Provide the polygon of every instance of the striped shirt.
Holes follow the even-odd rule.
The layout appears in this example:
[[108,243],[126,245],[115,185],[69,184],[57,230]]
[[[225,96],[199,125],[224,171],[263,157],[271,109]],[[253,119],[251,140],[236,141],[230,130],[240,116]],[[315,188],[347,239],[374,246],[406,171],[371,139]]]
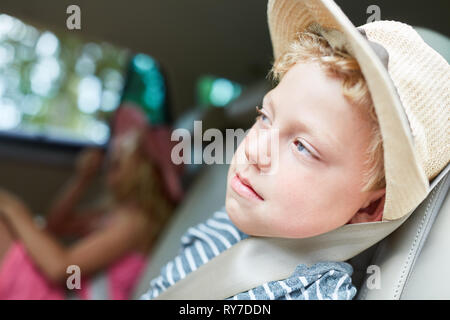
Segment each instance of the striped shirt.
[[[148,300],[155,298],[161,293],[191,272],[229,248],[241,240],[248,238],[248,235],[239,230],[231,221],[224,207],[215,212],[211,218],[206,221],[188,229],[181,239],[181,248],[178,255],[161,269],[161,274],[150,282],[150,289],[140,299]],[[356,295],[356,288],[352,285],[351,276],[353,272],[352,266],[343,262],[320,262],[308,267],[303,264],[298,265],[290,277],[284,280],[267,282],[257,287],[228,298],[236,300],[323,300],[329,299],[334,300],[350,300]]]

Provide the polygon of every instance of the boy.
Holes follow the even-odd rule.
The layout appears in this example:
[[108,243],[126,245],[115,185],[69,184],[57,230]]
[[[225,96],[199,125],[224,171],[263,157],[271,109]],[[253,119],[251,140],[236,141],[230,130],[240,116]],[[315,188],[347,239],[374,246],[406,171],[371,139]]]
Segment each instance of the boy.
[[[392,21],[381,21],[365,25],[356,30],[332,1],[273,0],[268,3],[268,17],[275,57],[272,73],[279,84],[265,96],[263,103],[258,109],[259,116],[245,139],[237,149],[229,169],[225,207],[204,223],[189,229],[182,239],[182,252],[164,267],[160,276],[151,282],[150,289],[142,298],[153,299],[195,270],[239,242],[250,237],[307,238],[325,234],[347,224],[369,223],[404,218],[427,196],[430,181],[449,161],[447,123],[440,118],[448,119],[448,86],[450,74],[448,63],[425,43],[410,26]],[[227,299],[352,299],[357,292],[351,281],[352,267],[344,262],[318,262],[309,267],[300,263],[286,279],[270,279],[251,289],[230,295]],[[278,134],[277,148],[272,148],[272,136],[261,134],[265,130],[276,130]],[[263,159],[261,150],[267,151],[269,156]]]

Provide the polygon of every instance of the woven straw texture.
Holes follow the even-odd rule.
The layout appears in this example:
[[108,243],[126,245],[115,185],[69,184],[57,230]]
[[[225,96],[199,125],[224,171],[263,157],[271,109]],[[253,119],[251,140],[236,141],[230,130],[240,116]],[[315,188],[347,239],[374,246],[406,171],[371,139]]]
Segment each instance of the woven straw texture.
[[412,27],[406,24],[394,21],[377,21],[363,26],[369,39],[382,45],[389,53],[388,73],[394,83],[409,121],[414,140],[416,151],[426,175],[429,180],[435,177],[450,160],[450,132],[449,128],[450,108],[450,67],[443,57],[426,44]]

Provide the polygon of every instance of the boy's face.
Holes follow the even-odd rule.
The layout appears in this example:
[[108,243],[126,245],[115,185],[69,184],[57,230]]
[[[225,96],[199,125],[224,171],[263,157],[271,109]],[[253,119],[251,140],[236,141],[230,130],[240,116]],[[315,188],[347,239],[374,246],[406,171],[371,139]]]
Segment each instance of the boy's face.
[[[277,87],[266,94],[261,111],[265,115],[259,117],[235,152],[228,174],[226,200],[226,209],[233,223],[244,232],[251,235],[296,238],[309,237],[327,232],[346,224],[360,209],[368,205],[368,201],[373,194],[360,191],[363,186],[363,173],[367,169],[365,153],[370,141],[370,127],[361,113],[344,98],[340,79],[329,78],[317,63],[302,63],[294,66],[287,72]],[[261,134],[268,130],[278,130],[278,145],[272,141],[275,136]],[[256,193],[244,185],[250,185]]]

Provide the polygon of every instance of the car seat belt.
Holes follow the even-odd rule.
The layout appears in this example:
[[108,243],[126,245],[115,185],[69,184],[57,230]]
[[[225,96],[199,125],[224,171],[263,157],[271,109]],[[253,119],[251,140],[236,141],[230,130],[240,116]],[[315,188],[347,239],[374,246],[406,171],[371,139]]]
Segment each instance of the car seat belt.
[[[409,214],[398,220],[345,225],[339,228],[324,234],[309,238],[297,239],[251,237],[241,241],[197,269],[160,294],[156,299],[170,300],[175,299],[192,299],[197,300],[224,299],[249,290],[270,281],[282,280],[288,278],[299,264],[311,265],[320,261],[345,261],[355,256],[384,238],[395,230],[413,213],[413,209]],[[449,165],[434,179],[430,187],[432,189],[449,172]]]

